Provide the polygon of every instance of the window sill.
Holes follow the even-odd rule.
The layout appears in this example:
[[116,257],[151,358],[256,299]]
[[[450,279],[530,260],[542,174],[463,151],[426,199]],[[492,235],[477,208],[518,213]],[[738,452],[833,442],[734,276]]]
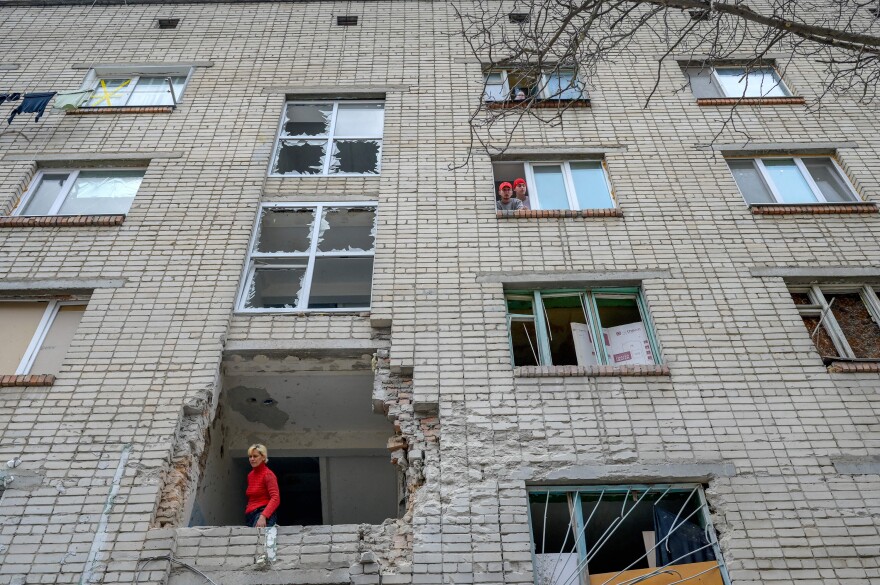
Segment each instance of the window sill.
[[587,108],[591,107],[591,101],[588,99],[554,99],[532,100],[525,99],[517,101],[513,100],[501,101],[490,101],[484,102],[488,109],[510,109],[530,107],[531,108],[567,108],[571,107],[580,108]]
[[796,105],[801,105],[805,104],[805,98],[797,96],[784,96],[786,97],[742,98],[697,98],[697,105],[702,106],[736,106],[740,105],[757,106]]
[[753,215],[786,215],[809,214],[873,214],[878,212],[878,204],[871,202],[848,202],[850,203],[796,204],[752,204],[748,207]]
[[116,215],[85,215],[63,216],[10,216],[0,217],[0,228],[45,227],[80,227],[99,226],[103,227],[118,226],[122,224],[126,216],[122,214]]
[[617,208],[611,208],[607,209],[567,210],[496,210],[496,217],[499,219],[524,219],[547,218],[591,218],[614,217],[624,217],[621,209]]
[[0,387],[22,387],[51,386],[54,384],[56,377],[53,375],[4,375],[0,377]]
[[828,373],[880,373],[880,361],[860,361],[856,362],[840,361],[832,361],[828,366]]
[[654,376],[670,376],[669,365],[661,364],[659,365],[634,365],[612,366],[522,366],[514,368],[514,376],[521,378],[560,377],[631,377]]
[[109,107],[82,107],[66,111],[66,115],[95,115],[120,114],[171,114],[174,110],[174,106],[111,106]]

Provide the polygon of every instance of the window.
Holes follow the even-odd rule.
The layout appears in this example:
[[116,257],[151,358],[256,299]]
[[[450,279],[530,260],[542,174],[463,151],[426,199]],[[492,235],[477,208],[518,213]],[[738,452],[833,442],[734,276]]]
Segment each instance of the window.
[[790,292],[810,336],[818,352],[826,361],[863,359],[880,360],[880,302],[873,288],[866,286],[811,286],[802,288],[792,288]]
[[770,66],[747,67],[743,66],[701,66],[685,66],[684,70],[696,98],[744,98],[788,97],[792,95],[781,79],[774,67]]
[[376,206],[370,203],[325,203],[321,204],[262,204],[251,247],[247,273],[238,306],[243,311],[289,310],[351,311],[368,310],[370,305],[375,237]]
[[142,181],[145,169],[87,169],[85,170],[44,170],[39,172],[13,214],[23,216],[80,215],[110,215],[127,213]]
[[0,301],[0,321],[4,326],[4,333],[0,342],[0,375],[55,374],[59,372],[68,347],[75,333],[86,306],[84,301],[56,301]]
[[703,491],[700,485],[677,484],[673,485],[642,485],[567,487],[531,487],[528,494],[534,558],[535,581],[540,585],[588,585],[649,583],[668,584],[687,581],[704,585],[730,585]]
[[[506,296],[511,352],[515,366],[560,365],[647,365],[659,363],[659,355],[649,322],[643,299],[638,288],[604,288],[588,290],[509,292]],[[595,339],[601,339],[602,343],[594,343]]]
[[727,159],[727,163],[746,202],[750,204],[792,204],[843,203],[859,201],[860,199],[840,168],[831,157],[769,157],[761,158]]
[[585,86],[578,78],[574,69],[566,69],[562,68],[539,73],[532,73],[510,70],[490,70],[485,73],[484,99],[486,102],[519,101],[529,98],[535,98],[541,100],[575,100],[588,99]]
[[289,102],[285,105],[270,174],[284,176],[346,175],[379,175],[384,121],[384,101]]
[[518,178],[524,178],[527,186],[525,196],[516,191],[515,196],[522,199],[525,209],[546,210],[575,210],[613,208],[617,205],[603,160],[585,160],[568,162],[499,162],[493,163],[495,182],[495,198],[499,200],[498,187],[505,182],[515,183]]
[[173,106],[180,102],[189,76],[192,71],[192,67],[177,67],[147,66],[134,69],[126,67],[117,66],[92,69],[83,84],[83,89],[95,90],[90,98],[84,103],[82,107],[104,108],[108,107]]

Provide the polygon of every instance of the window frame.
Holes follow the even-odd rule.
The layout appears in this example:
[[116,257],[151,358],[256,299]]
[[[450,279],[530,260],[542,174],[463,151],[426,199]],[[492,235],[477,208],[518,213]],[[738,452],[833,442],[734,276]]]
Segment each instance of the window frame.
[[[192,65],[176,66],[121,66],[105,66],[91,68],[79,89],[84,90],[96,91],[101,79],[105,79],[125,77],[132,80],[131,87],[127,94],[126,104],[116,105],[86,105],[91,98],[78,107],[86,109],[139,108],[162,107],[175,107],[183,102],[183,97],[197,66]],[[126,105],[141,77],[186,77],[179,93],[174,95],[172,104],[150,105]]]
[[[800,316],[818,316],[834,346],[840,356],[819,356],[824,359],[849,361],[880,362],[879,358],[860,358],[856,356],[825,297],[825,293],[850,294],[859,294],[869,314],[876,324],[880,327],[880,298],[871,285],[830,285],[815,284],[806,286],[788,286],[789,293],[804,293],[808,295],[813,303],[809,305],[794,305]],[[817,354],[819,350],[812,338],[812,334],[808,336]]]
[[[89,172],[104,171],[112,172],[119,171],[143,171],[145,178],[147,167],[103,167],[87,168],[50,168],[40,169],[34,176],[25,192],[21,197],[9,216],[18,217],[73,217],[81,215],[120,215],[115,213],[101,214],[59,214],[58,212],[64,204],[72,189],[79,175],[83,171]],[[26,215],[21,213],[27,206],[41,184],[44,176],[51,174],[65,174],[69,174],[60,191],[47,213],[43,215]],[[134,202],[133,197],[131,204],[124,215],[128,214]]]
[[[612,297],[628,298],[635,297],[641,320],[644,325],[654,360],[653,365],[661,365],[663,362],[653,322],[650,316],[644,297],[642,287],[600,287],[573,289],[517,290],[505,290],[504,299],[508,333],[508,346],[512,367],[523,367],[516,364],[511,330],[511,326],[514,321],[533,321],[535,329],[538,363],[538,367],[557,367],[552,362],[550,343],[545,310],[542,300],[545,296],[549,298],[580,295],[582,305],[586,310],[586,318],[593,340],[604,340],[596,299],[596,295],[603,298]],[[533,313],[530,320],[526,315],[510,313],[507,307],[507,300],[515,296],[522,300],[529,299],[532,303]],[[621,367],[609,361],[604,342],[593,344],[599,366]]]
[[618,201],[611,182],[606,162],[604,158],[598,159],[547,161],[523,161],[528,189],[529,202],[531,210],[551,210],[542,206],[540,194],[534,172],[534,167],[547,166],[561,166],[562,174],[569,206],[566,210],[582,211],[577,199],[577,193],[570,165],[587,162],[600,163],[606,185],[613,205],[609,208],[585,208],[589,209],[618,209]]
[[[248,252],[235,305],[235,312],[245,314],[290,313],[357,313],[370,311],[372,304],[372,289],[375,270],[375,241],[372,250],[323,252],[317,251],[318,241],[317,236],[320,232],[322,212],[326,207],[371,207],[375,210],[374,229],[378,229],[378,201],[337,201],[329,202],[322,202],[265,202],[260,204],[249,243]],[[350,257],[373,258],[374,262],[370,280],[370,305],[365,307],[321,308],[308,308],[315,262],[319,257]],[[297,307],[291,308],[272,308],[246,307],[245,304],[256,269],[255,259],[286,259],[306,259],[306,267]],[[305,252],[292,252],[274,253],[254,252],[259,237],[261,220],[264,210],[275,208],[287,209],[300,208],[315,210],[315,220],[309,235],[309,249]],[[272,266],[280,268],[300,266],[279,264]]]
[[[683,63],[684,72],[695,99],[771,99],[795,97],[795,95],[787,85],[775,64],[763,64],[750,67],[746,65],[738,65],[733,63],[711,64],[695,64]],[[785,95],[782,96],[752,96],[746,95],[747,87],[741,95],[731,95],[727,93],[718,73],[718,69],[736,69],[745,70],[746,74],[764,69],[769,70],[774,74],[779,82],[772,87],[780,87]],[[711,82],[721,95],[719,97],[713,96],[699,96],[693,93],[689,70],[703,71],[708,68]]]
[[[384,146],[385,112],[386,99],[316,99],[312,100],[286,100],[283,105],[280,116],[270,163],[268,177],[283,178],[308,179],[334,177],[338,178],[349,177],[377,177],[381,176],[382,157]],[[273,172],[280,152],[282,140],[317,142],[324,140],[326,145],[326,154],[321,173],[293,175]],[[378,140],[377,173],[328,173],[332,157],[332,143],[337,140]],[[333,108],[331,120],[328,129],[326,138],[314,137],[285,137],[283,134],[286,112],[288,105],[320,105],[322,104],[332,104]],[[382,135],[378,137],[372,136],[335,136],[335,130],[339,104],[383,105],[383,116]]]
[[19,298],[0,301],[4,303],[23,303],[46,302],[47,306],[40,321],[37,326],[32,337],[16,370],[13,375],[28,375],[45,340],[62,306],[84,306],[87,310],[88,300],[77,300],[63,301],[55,299],[35,299]]
[[[580,77],[578,73],[577,67],[565,67],[561,68],[555,68],[549,71],[542,70],[538,82],[537,93],[533,97],[538,100],[543,101],[552,101],[567,102],[590,99],[586,84]],[[483,69],[483,104],[517,102],[510,95],[512,90],[509,83],[509,69],[499,68]],[[570,72],[573,78],[581,88],[581,96],[576,98],[569,98],[555,97],[548,95],[549,79],[552,72]],[[500,73],[502,78],[502,93],[509,96],[505,99],[496,100],[492,99],[487,99],[486,90],[488,83],[488,76],[495,73]]]
[[[576,581],[572,581],[568,585],[589,585],[589,578],[585,584],[584,577],[587,566],[587,553],[586,532],[583,513],[583,502],[580,498],[582,493],[622,493],[655,491],[664,495],[671,491],[682,492],[695,491],[699,499],[699,504],[702,510],[701,519],[705,524],[724,585],[731,585],[731,580],[722,553],[716,530],[712,521],[710,510],[703,485],[698,483],[685,482],[681,483],[629,484],[567,485],[526,485],[527,512],[530,541],[530,550],[533,566],[537,567],[537,544],[535,540],[535,525],[532,518],[530,497],[533,493],[548,494],[572,496],[577,499],[572,507],[574,512],[570,527],[575,536],[574,546],[577,554],[579,570]],[[538,582],[539,575],[535,569],[534,574],[535,585],[546,585]]]
[[[835,205],[864,202],[864,201],[834,156],[828,155],[780,155],[766,156],[742,156],[726,157],[725,160],[751,160],[765,186],[775,201],[771,202],[750,202],[740,188],[738,183],[729,164],[728,168],[744,201],[750,206],[758,205]],[[813,202],[793,203],[784,202],[778,190],[764,164],[763,160],[783,160],[792,159],[817,200]],[[829,160],[838,176],[846,185],[852,200],[842,202],[828,201],[802,160],[808,158]]]

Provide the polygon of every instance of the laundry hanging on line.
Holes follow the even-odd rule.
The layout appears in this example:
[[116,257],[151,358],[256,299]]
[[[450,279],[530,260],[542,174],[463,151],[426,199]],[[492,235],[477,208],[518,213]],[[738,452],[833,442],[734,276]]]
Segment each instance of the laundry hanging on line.
[[53,109],[68,111],[77,109],[86,101],[91,97],[94,91],[95,90],[85,90],[58,92],[53,105]]
[[21,98],[21,93],[15,93],[9,92],[11,93],[0,93],[0,106],[6,101],[16,101]]
[[39,121],[52,98],[55,96],[56,92],[46,92],[42,93],[33,93],[25,94],[21,104],[15,109],[11,113],[7,120],[9,125],[18,114],[32,113],[36,114],[34,121]]

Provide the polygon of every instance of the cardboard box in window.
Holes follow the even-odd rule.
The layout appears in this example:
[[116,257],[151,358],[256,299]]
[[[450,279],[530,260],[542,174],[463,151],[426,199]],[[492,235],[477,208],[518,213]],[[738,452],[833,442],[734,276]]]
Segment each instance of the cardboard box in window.
[[[724,585],[723,579],[720,570],[717,566],[717,561],[673,565],[660,569],[661,573],[655,576],[639,581],[645,585],[668,585],[686,580],[689,585]],[[648,568],[625,571],[618,575],[614,572],[590,575],[590,585],[618,585],[631,584],[639,577],[652,573],[659,569]]]

